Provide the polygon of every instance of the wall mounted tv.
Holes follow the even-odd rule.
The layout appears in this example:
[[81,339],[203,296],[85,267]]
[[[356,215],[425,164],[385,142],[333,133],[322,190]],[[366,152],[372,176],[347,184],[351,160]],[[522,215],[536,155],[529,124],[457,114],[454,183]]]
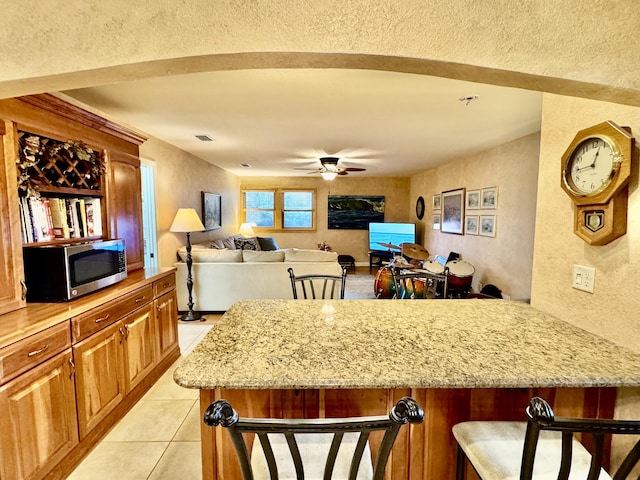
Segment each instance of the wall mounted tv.
[[381,243],[394,245],[399,247],[403,243],[416,243],[415,239],[415,224],[411,223],[397,223],[388,222],[384,223],[369,223],[369,249],[375,251],[398,250],[380,245]]

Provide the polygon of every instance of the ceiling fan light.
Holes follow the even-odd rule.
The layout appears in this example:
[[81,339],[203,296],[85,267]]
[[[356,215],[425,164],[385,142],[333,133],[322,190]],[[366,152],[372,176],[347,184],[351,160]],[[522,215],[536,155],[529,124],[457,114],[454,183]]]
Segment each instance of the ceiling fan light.
[[335,179],[338,174],[337,172],[329,171],[324,171],[320,173],[324,180],[330,180],[328,181]]

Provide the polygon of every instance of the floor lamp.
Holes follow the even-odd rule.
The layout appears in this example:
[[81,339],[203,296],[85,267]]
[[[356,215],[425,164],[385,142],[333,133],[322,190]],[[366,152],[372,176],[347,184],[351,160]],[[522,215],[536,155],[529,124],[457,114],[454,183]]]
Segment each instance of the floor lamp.
[[183,321],[194,321],[203,319],[201,314],[193,311],[192,291],[193,285],[193,280],[191,272],[192,264],[191,250],[190,233],[196,231],[204,231],[204,226],[194,208],[180,208],[177,213],[170,228],[170,232],[179,232],[186,233],[187,239],[186,254],[187,275],[188,305],[188,311],[179,319]]

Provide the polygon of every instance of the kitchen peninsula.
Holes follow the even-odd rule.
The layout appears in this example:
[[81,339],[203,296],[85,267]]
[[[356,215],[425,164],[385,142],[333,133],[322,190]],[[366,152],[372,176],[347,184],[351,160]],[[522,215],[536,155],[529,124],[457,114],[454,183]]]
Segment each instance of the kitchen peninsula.
[[[552,402],[558,414],[610,417],[613,412],[616,386],[640,386],[640,356],[520,302],[496,300],[436,300],[412,301],[346,300],[339,301],[253,300],[235,303],[177,369],[173,379],[183,387],[200,389],[201,411],[217,398],[226,398],[244,416],[293,417],[379,415],[404,394],[413,396],[425,409],[425,423],[404,429],[394,448],[387,472],[395,479],[453,478],[456,449],[450,430],[453,424],[466,419],[525,419],[523,410],[531,395],[540,395]],[[234,456],[224,430],[202,426],[203,479],[238,478]]]

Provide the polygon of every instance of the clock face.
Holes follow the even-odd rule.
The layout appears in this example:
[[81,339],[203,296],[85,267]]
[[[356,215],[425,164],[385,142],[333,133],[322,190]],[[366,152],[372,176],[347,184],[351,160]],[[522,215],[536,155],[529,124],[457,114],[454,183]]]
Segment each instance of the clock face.
[[590,137],[579,143],[570,158],[567,165],[566,178],[569,187],[575,194],[588,196],[597,194],[606,188],[611,182],[619,166],[619,156],[608,141],[600,137]]

